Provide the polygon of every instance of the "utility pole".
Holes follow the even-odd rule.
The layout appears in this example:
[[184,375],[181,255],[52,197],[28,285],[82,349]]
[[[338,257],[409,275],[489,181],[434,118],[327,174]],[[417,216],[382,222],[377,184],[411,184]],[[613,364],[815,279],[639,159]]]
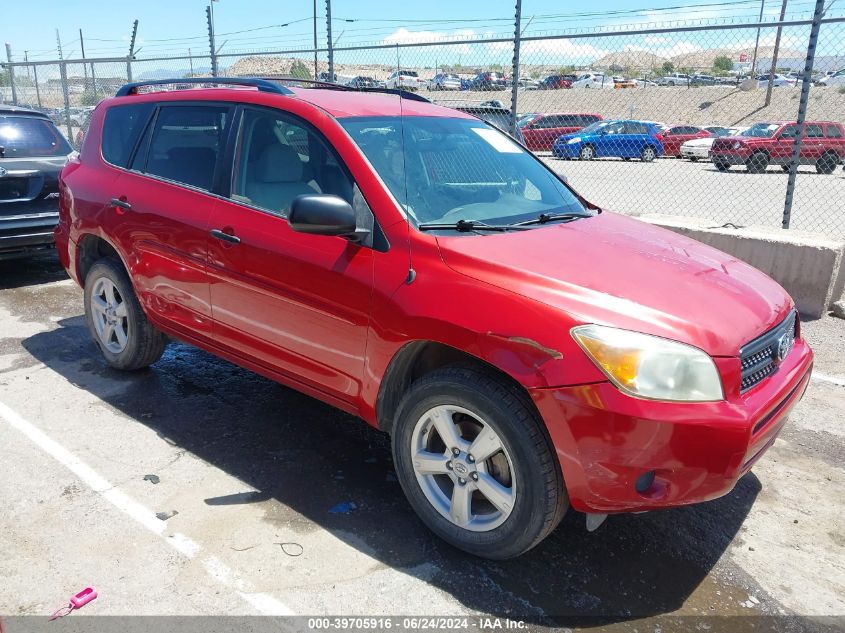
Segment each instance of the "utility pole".
[[63,55],[60,37],[59,30],[57,27],[55,31],[56,33],[57,44],[58,50],[59,60],[63,60]]
[[[777,64],[782,32],[782,26],[779,25],[777,29],[776,36],[770,70],[766,96],[765,101],[765,106],[770,106],[774,79]],[[783,0],[779,20],[780,24],[784,21],[788,0]]]
[[[758,25],[757,31],[755,45],[752,62],[751,72],[750,74],[752,78],[755,76],[760,36],[760,28]],[[759,18],[758,23],[762,22],[764,11],[765,4],[765,0],[761,0],[761,5]]]
[[[79,30],[79,36],[81,51],[81,56],[84,61],[85,58],[85,54],[83,34],[81,27]],[[83,61],[84,85],[84,89],[87,90],[88,88],[88,79],[87,66]]]
[[789,173],[782,224],[782,228],[788,229],[790,224],[795,185],[808,103],[816,49],[821,22],[825,12],[824,0],[816,0],[816,4],[813,21],[811,28],[803,77],[797,119],[797,128],[798,132],[795,137],[789,168]]
[[317,50],[318,46],[317,31],[317,0],[313,0],[313,36],[314,58],[314,77],[316,81],[318,74],[318,55]]
[[334,65],[333,50],[332,33],[331,29],[332,25],[331,14],[331,0],[326,0],[326,12],[327,34],[328,56],[328,80],[333,83],[334,79]]
[[516,0],[515,8],[512,70],[511,109],[510,134],[516,138],[517,128],[517,115],[519,76],[519,59],[521,35],[521,8],[522,0]]
[[194,74],[194,69],[193,65],[192,52],[190,47],[188,50],[189,55],[190,75],[193,76]]
[[9,68],[9,78],[11,86],[12,96],[13,105],[18,105],[15,81],[14,72],[14,66],[11,65],[12,59],[11,47],[9,43],[5,44],[7,60],[9,63],[8,70]]
[[129,83],[133,81],[132,74],[131,63],[134,57],[136,39],[138,27],[138,21],[139,20],[135,19],[133,25],[132,35],[131,35],[129,51],[127,59],[127,79]]
[[216,52],[212,5],[214,0],[212,0],[212,4],[209,4],[206,8],[208,28],[209,42],[211,61],[211,69],[213,78],[218,76],[217,56]]

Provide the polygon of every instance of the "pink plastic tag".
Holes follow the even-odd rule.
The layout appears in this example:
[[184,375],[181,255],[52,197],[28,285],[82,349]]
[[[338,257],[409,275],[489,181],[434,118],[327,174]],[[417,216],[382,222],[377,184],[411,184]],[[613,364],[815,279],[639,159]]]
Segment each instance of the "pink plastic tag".
[[95,589],[91,587],[87,587],[72,597],[70,599],[70,603],[74,609],[79,609],[91,601],[97,598],[97,593]]

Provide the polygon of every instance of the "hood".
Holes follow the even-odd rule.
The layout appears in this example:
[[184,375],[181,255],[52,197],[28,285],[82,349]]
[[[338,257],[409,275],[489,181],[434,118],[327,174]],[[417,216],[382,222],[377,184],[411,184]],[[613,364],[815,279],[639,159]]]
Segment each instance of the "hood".
[[714,356],[737,356],[741,346],[782,320],[793,306],[790,296],[771,278],[740,260],[679,234],[625,216],[604,212],[596,217],[543,227],[528,231],[477,236],[439,236],[437,240],[445,263],[459,273],[505,288],[560,310],[571,319],[562,328],[584,323],[599,323],[665,337],[699,347]]

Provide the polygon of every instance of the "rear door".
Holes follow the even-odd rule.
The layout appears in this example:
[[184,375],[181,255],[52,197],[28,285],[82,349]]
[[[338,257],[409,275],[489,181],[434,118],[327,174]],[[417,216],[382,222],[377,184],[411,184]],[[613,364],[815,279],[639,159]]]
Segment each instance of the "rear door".
[[208,222],[217,198],[213,192],[217,169],[233,114],[233,106],[206,102],[162,104],[155,113],[130,165],[112,186],[111,198],[119,202],[111,207],[113,231],[131,257],[132,276],[139,298],[148,311],[186,335],[211,336],[211,316],[208,280],[206,268]]
[[209,264],[215,340],[290,378],[346,402],[354,400],[360,393],[370,306],[373,272],[373,248],[337,237],[312,235],[294,232],[286,220],[294,197],[304,194],[325,193],[340,196],[371,219],[372,215],[345,167],[317,130],[300,119],[279,110],[244,106],[234,153],[230,195],[213,210],[210,227]]

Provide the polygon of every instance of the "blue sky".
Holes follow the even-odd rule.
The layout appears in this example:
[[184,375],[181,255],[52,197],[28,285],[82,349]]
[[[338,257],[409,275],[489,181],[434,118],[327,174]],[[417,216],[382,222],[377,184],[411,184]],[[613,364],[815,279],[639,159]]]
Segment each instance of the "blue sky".
[[[0,0],[4,3],[13,1],[13,10],[0,8],[0,41],[10,43],[16,60],[21,60],[26,49],[31,60],[56,58],[55,28],[59,26],[65,57],[80,57],[79,28],[83,28],[87,56],[125,56],[133,18],[139,19],[139,57],[187,54],[189,47],[194,54],[207,52],[205,24],[205,0],[114,0],[108,1]],[[509,0],[467,0],[459,2],[441,0],[407,3],[384,0],[333,0],[333,35],[340,46],[373,41],[399,42],[462,35],[512,34],[513,3]],[[524,26],[533,15],[526,34],[660,22],[740,18],[744,21],[757,18],[760,0],[740,0],[729,5],[723,0],[598,0],[589,4],[549,0],[523,0]],[[309,46],[312,38],[312,0],[222,0],[214,4],[217,41],[223,53]],[[810,17],[813,6],[812,0],[790,0],[790,14],[796,17]],[[318,35],[321,46],[325,43],[325,2],[318,0]],[[766,19],[776,18],[780,6],[780,0],[766,0]],[[669,42],[669,47],[686,44],[697,46],[695,41]],[[845,0],[838,9],[841,13],[845,8]]]

